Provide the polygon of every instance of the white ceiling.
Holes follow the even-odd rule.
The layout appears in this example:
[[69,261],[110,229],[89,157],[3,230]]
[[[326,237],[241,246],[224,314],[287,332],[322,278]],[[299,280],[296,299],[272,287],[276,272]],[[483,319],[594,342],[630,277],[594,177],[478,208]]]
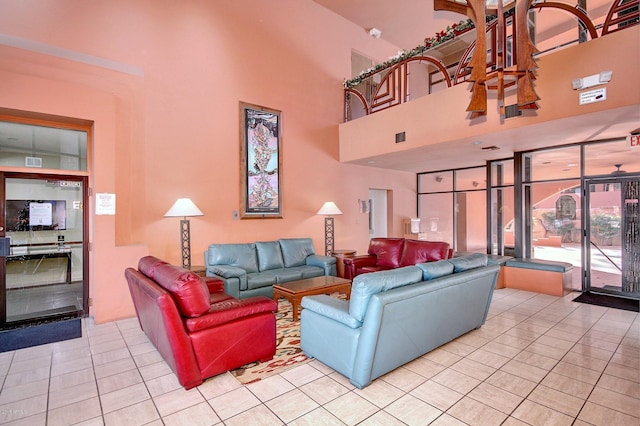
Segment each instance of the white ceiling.
[[381,38],[403,49],[409,50],[423,43],[425,38],[433,36],[436,32],[444,29],[449,25],[467,19],[466,17],[452,12],[433,11],[433,1],[417,0],[314,0],[314,1],[368,31],[372,28],[378,28],[382,33]]

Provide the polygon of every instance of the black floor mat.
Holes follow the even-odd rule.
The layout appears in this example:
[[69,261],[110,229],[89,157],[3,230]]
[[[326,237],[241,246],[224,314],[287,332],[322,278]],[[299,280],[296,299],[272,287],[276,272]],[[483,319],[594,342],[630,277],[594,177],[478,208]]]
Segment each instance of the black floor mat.
[[590,304],[595,305],[612,308],[627,310],[627,311],[640,312],[640,301],[638,300],[624,298],[587,292],[586,292],[572,300],[575,302]]
[[11,351],[19,349],[81,337],[82,333],[81,318],[74,318],[64,320],[0,331],[0,352]]

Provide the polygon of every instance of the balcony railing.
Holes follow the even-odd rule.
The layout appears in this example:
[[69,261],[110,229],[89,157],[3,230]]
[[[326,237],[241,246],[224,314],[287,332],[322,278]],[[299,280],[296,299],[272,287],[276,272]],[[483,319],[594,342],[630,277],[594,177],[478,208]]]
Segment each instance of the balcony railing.
[[[470,74],[469,63],[475,50],[475,30],[472,21],[463,21],[437,34],[434,38],[426,39],[425,44],[410,51],[402,52],[396,57],[345,82],[345,122],[368,115],[467,81]],[[598,26],[579,7],[552,1],[535,3],[529,10],[540,10],[544,8],[560,10],[574,16],[578,22],[578,38],[573,40],[562,40],[555,46],[536,53],[536,57],[561,48],[634,26],[639,24],[639,0],[614,0],[602,25]],[[498,17],[493,17],[487,25],[486,36],[487,59],[486,66],[488,89],[496,89],[490,83],[492,75],[500,71],[508,75],[508,69],[516,69],[516,43],[512,42],[516,29],[512,13],[508,12],[501,17],[505,31],[500,44],[498,35]],[[515,85],[515,79],[505,79],[504,88]],[[497,58],[500,51],[503,55],[503,68],[499,68]],[[447,64],[438,57],[447,57]]]

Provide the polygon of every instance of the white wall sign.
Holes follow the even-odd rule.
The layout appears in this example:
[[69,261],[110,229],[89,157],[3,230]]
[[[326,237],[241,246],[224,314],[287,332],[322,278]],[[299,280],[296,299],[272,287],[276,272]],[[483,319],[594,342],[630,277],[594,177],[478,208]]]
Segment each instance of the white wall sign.
[[600,88],[594,90],[583,92],[579,94],[580,98],[579,103],[581,105],[598,102],[606,100],[606,88]]
[[96,193],[96,215],[115,215],[116,209],[116,195],[108,193]]

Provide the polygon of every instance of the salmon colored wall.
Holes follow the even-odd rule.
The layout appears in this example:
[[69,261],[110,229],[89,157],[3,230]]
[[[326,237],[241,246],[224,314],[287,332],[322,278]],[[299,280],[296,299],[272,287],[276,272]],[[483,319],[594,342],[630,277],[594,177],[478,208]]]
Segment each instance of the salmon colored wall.
[[[178,197],[191,197],[206,215],[191,219],[193,264],[202,264],[204,251],[210,243],[243,242],[291,237],[313,237],[317,253],[324,251],[323,218],[315,215],[323,202],[333,199],[345,214],[336,218],[336,248],[353,248],[364,254],[368,245],[367,216],[358,212],[358,199],[367,199],[369,188],[383,188],[393,192],[392,236],[402,235],[402,219],[416,215],[415,174],[341,164],[338,160],[338,125],[342,120],[343,80],[350,77],[351,48],[383,61],[398,48],[368,36],[366,32],[309,0],[281,0],[267,4],[259,0],[210,1],[198,0],[91,0],[0,0],[0,107],[93,120],[94,130],[91,184],[92,193],[116,193],[117,213],[114,217],[93,215],[93,196],[90,201],[90,290],[94,305],[90,312],[98,323],[135,315],[122,271],[148,253],[179,264],[179,219],[162,217]],[[239,120],[238,103],[242,101],[282,110],[284,219],[233,220],[233,211],[239,209]]]
[[[406,151],[420,147],[438,144],[465,138],[477,138],[494,132],[539,125],[556,120],[618,108],[623,109],[626,116],[633,113],[637,114],[637,106],[640,102],[640,81],[637,77],[637,69],[640,64],[640,52],[637,41],[640,37],[640,26],[636,26],[578,45],[569,47],[554,53],[537,58],[538,69],[534,87],[540,99],[539,108],[534,114],[526,112],[516,120],[500,121],[494,93],[489,93],[488,112],[486,116],[470,120],[465,109],[470,97],[468,84],[460,84],[384,111],[354,120],[340,125],[340,160],[347,162],[393,152]],[[607,85],[607,101],[578,106],[578,94],[570,85],[573,79],[599,73],[604,70],[613,70],[613,78]],[[395,143],[395,134],[399,131],[405,131],[407,139],[401,144]],[[425,166],[424,171],[443,169],[443,165],[438,163]],[[516,150],[526,150],[532,147],[516,145]],[[535,131],[536,127],[527,127],[526,132]],[[452,122],[464,125],[451,126]],[[469,166],[478,165],[472,161]],[[610,125],[603,122],[603,127]]]

